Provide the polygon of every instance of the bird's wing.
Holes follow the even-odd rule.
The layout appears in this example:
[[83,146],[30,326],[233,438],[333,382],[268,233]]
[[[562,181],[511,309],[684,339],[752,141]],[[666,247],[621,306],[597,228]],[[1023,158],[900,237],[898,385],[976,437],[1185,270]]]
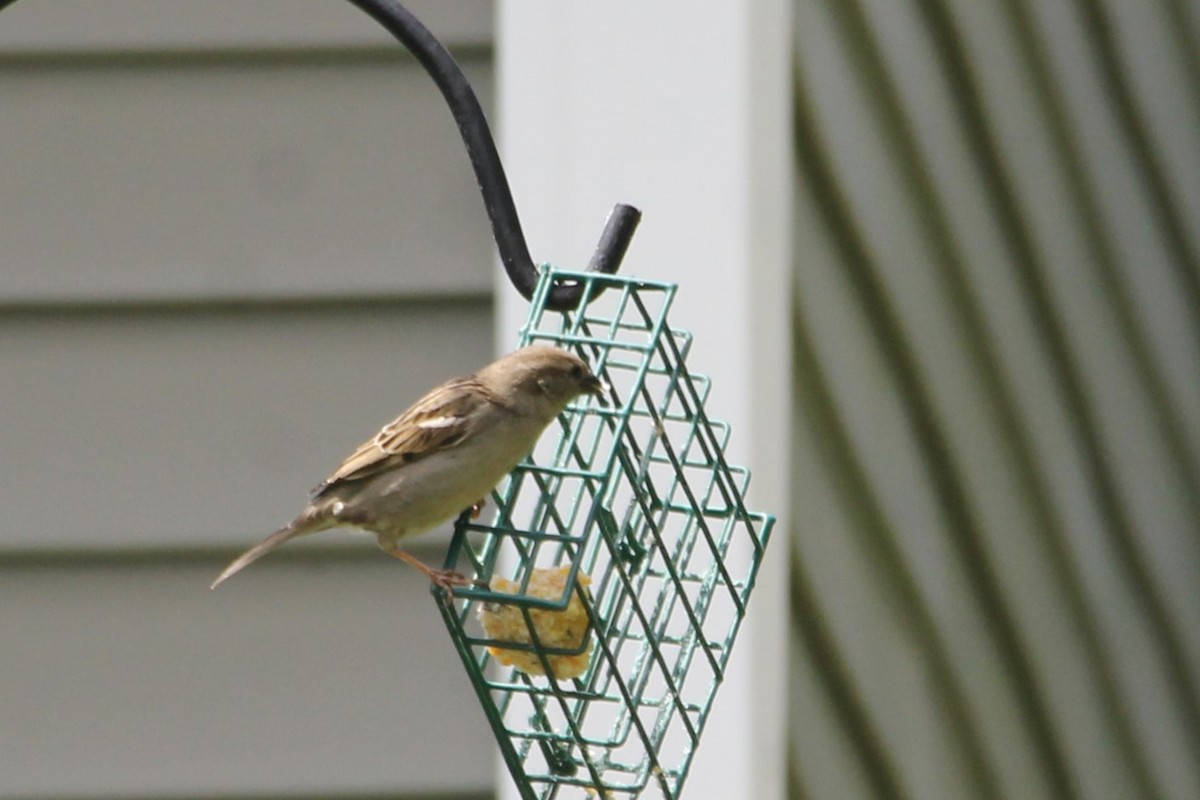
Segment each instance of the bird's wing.
[[364,479],[457,445],[466,439],[476,426],[479,414],[492,401],[490,392],[473,376],[451,380],[435,388],[350,455],[335,472],[314,490],[314,499],[334,484]]

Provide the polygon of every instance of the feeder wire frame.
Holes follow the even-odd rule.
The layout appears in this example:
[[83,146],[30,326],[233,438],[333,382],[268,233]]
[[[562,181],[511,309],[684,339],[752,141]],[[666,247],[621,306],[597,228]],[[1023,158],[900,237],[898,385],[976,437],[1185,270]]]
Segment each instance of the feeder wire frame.
[[[496,510],[490,525],[460,516],[444,566],[488,580],[509,575],[520,590],[514,595],[485,587],[433,593],[523,800],[571,797],[633,798],[653,783],[663,798],[678,799],[745,611],[775,518],[748,511],[744,503],[750,472],[725,460],[730,426],[706,416],[711,381],[685,367],[693,337],[666,324],[677,285],[595,273],[571,272],[543,266],[521,344],[546,343],[576,351],[608,385],[607,406],[585,397],[559,417],[557,442],[550,437],[492,495]],[[583,603],[589,630],[574,648],[542,643],[534,611],[564,612],[574,595]],[[478,611],[498,605],[519,608],[529,641],[497,641],[478,634]],[[552,599],[528,593],[532,576],[550,567],[568,568],[562,596]],[[547,313],[546,298],[562,283],[582,286],[584,301],[575,311]],[[590,656],[588,668],[576,678],[557,678],[558,658]],[[499,665],[496,654],[524,653],[542,676]]]

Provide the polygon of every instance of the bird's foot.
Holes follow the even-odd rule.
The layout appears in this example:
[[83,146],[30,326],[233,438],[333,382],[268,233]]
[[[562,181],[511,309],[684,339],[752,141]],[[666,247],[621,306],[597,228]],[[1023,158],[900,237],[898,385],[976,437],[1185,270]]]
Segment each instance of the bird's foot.
[[477,520],[481,515],[486,504],[486,498],[482,498],[473,505],[470,510],[470,518],[473,520]]
[[454,570],[431,569],[427,574],[432,584],[449,593],[456,587],[487,587],[486,581],[469,578]]
[[487,588],[487,583],[481,580],[469,578],[454,570],[437,569],[429,566],[410,554],[398,548],[393,548],[385,552],[408,564],[424,574],[432,584],[448,594],[453,594],[453,588],[470,586]]

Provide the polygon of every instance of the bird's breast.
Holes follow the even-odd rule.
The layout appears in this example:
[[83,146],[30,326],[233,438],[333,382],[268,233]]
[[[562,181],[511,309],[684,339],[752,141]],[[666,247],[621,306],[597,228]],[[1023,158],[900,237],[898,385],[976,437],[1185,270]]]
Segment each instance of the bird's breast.
[[346,513],[362,520],[358,526],[378,533],[381,546],[392,547],[398,539],[426,531],[451,518],[483,499],[533,448],[544,427],[522,417],[500,423],[456,446],[430,455],[368,480],[354,497],[347,499]]

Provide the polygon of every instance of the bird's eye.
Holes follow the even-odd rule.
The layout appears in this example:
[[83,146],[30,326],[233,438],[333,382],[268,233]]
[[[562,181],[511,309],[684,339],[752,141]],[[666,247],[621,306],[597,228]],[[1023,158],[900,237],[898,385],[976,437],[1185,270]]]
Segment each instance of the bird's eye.
[[576,380],[582,380],[584,376],[584,367],[576,365],[571,368],[570,373],[571,377]]

